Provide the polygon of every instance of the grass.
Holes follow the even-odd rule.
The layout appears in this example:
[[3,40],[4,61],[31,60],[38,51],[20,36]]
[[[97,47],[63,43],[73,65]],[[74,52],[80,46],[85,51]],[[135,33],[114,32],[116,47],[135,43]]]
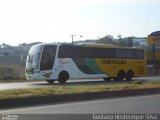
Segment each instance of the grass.
[[106,91],[119,90],[130,89],[147,88],[155,88],[160,87],[160,82],[151,82],[139,84],[135,84],[134,82],[130,84],[105,84],[101,85],[87,86],[86,85],[80,86],[55,86],[51,87],[37,88],[21,89],[7,90],[1,90],[0,93],[0,99],[15,98],[27,97],[34,96],[43,96],[50,95],[67,94],[81,93],[90,92]]
[[142,84],[144,83],[140,80],[135,80],[134,79],[133,84]]
[[15,79],[9,79],[5,80],[0,80],[0,83],[10,83],[23,82],[30,82],[41,81],[39,80],[32,80],[20,79],[19,80],[17,79],[13,80]]

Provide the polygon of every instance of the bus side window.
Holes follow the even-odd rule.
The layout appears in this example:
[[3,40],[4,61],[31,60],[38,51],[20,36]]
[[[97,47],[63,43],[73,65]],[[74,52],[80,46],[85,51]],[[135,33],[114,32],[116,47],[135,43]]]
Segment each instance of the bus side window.
[[126,52],[126,51],[122,49],[117,49],[116,54],[117,52],[117,58],[122,59],[126,59],[126,55],[127,57]]

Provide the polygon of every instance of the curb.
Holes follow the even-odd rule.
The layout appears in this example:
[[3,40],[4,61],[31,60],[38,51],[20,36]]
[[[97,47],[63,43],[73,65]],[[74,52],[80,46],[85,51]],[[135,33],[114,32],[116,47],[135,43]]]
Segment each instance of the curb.
[[78,93],[74,94],[70,94],[56,95],[38,96],[22,98],[3,99],[0,99],[0,109],[5,108],[28,106],[38,105],[58,103],[67,102],[77,101],[88,100],[95,99],[112,98],[120,97],[131,96],[142,95],[153,94],[160,93],[160,88],[142,88],[144,89],[139,89],[121,90],[108,91],[96,92]]

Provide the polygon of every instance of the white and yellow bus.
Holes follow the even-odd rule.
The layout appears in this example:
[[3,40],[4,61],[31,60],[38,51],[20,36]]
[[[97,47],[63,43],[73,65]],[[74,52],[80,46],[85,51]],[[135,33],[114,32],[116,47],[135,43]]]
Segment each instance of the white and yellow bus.
[[26,62],[25,74],[27,79],[30,79],[45,80],[50,83],[51,83],[57,80],[60,83],[65,83],[68,79],[97,78],[102,78],[107,81],[113,78],[117,80],[130,80],[133,78],[131,77],[145,76],[146,74],[146,55],[144,49],[136,48],[124,48],[111,46],[92,44],[75,45],[61,44],[41,44],[33,46],[32,46],[28,54]]

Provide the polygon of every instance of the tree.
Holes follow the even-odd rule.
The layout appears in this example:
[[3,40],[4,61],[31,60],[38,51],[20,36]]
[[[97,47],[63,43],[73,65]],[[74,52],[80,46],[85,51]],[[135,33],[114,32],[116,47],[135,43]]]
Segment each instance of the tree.
[[117,40],[116,45],[121,46],[128,47],[132,47],[133,45],[133,37],[128,37],[124,38],[118,39],[118,42]]
[[122,35],[120,34],[119,34],[116,36],[120,39],[122,39]]
[[128,37],[127,40],[127,45],[128,47],[132,47],[133,45],[133,37]]
[[105,37],[101,38],[95,42],[98,42],[96,43],[109,44],[114,44],[116,43],[112,40],[114,39],[112,35],[106,35]]
[[126,42],[125,39],[121,38],[122,39],[118,39],[118,42],[117,40],[116,45],[121,46],[126,46]]

